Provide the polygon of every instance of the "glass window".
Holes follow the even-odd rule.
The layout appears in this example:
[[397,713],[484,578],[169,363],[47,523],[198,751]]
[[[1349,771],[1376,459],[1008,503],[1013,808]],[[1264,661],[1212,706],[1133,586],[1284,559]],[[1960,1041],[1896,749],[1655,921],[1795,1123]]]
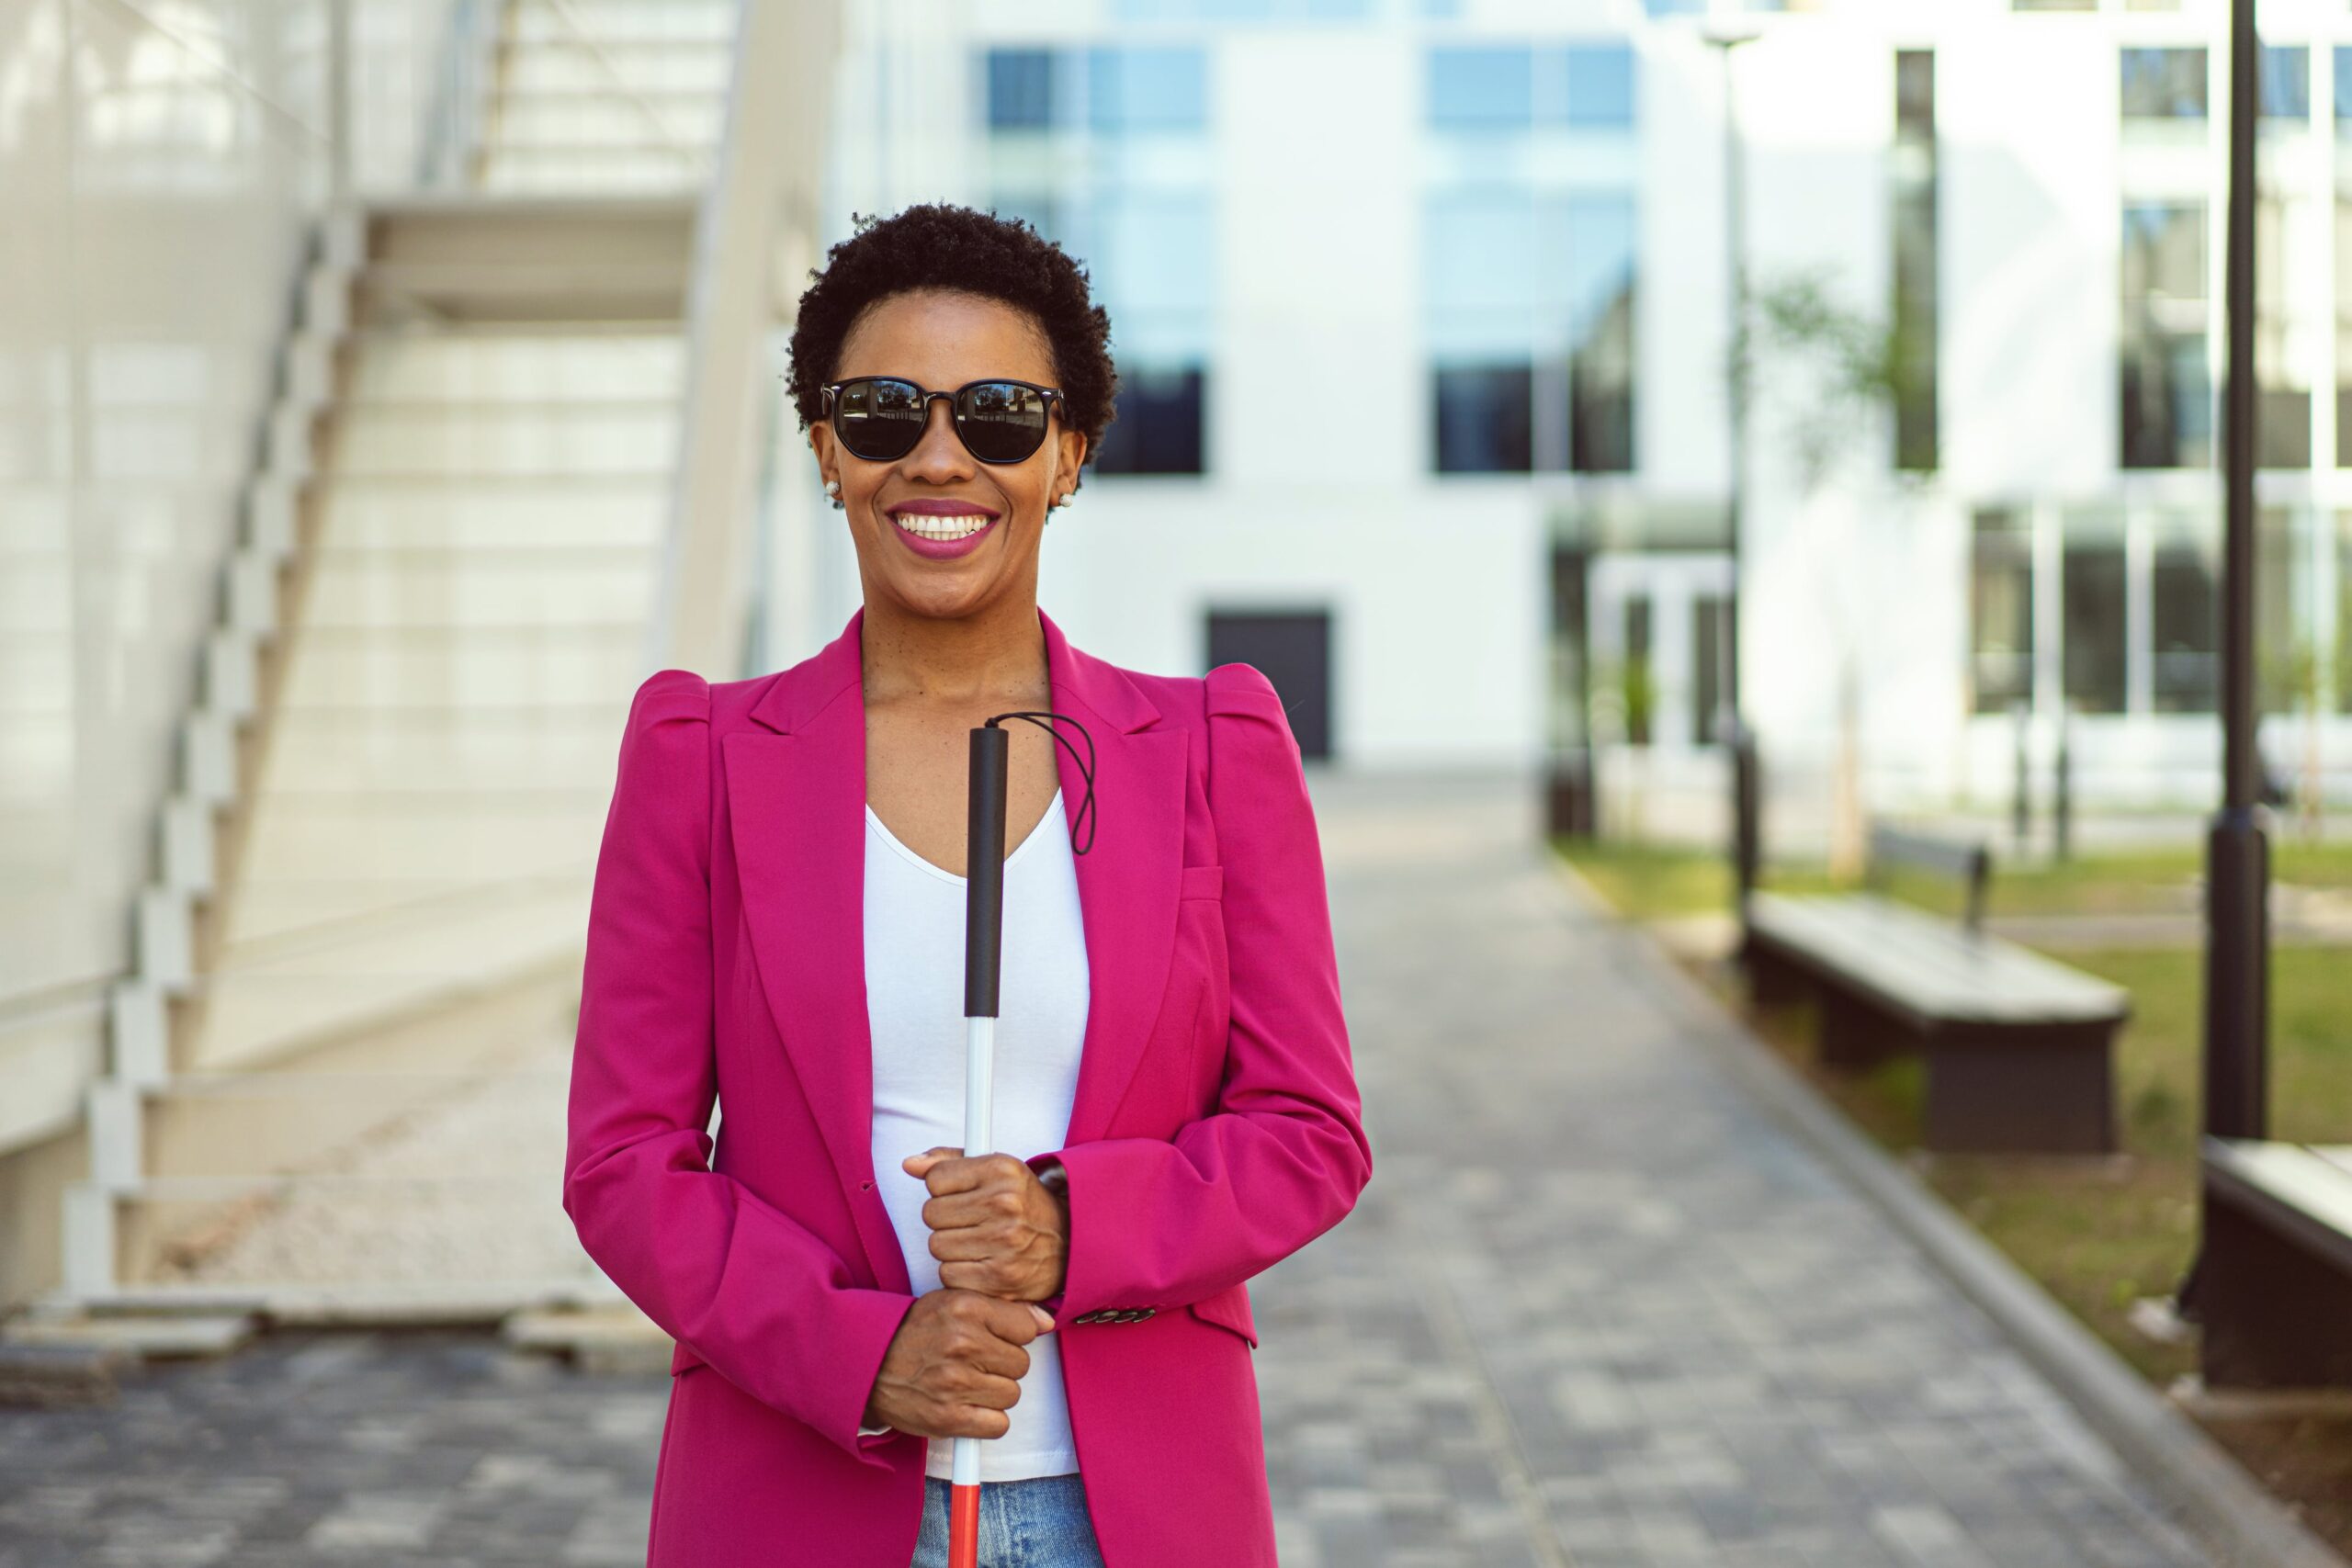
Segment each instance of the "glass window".
[[1729,615],[1727,600],[1722,595],[1702,593],[1692,596],[1693,641],[1693,704],[1691,715],[1692,740],[1699,745],[1714,743],[1722,699],[1724,665]]
[[1566,242],[1560,267],[1544,271],[1568,283],[1567,315],[1570,374],[1570,468],[1580,472],[1629,472],[1634,468],[1634,339],[1637,234],[1634,203],[1631,196],[1570,197],[1565,204]]
[[1928,50],[1901,50],[1895,54],[1896,104],[1896,127],[1899,139],[1932,141],[1936,125],[1934,52]]
[[2274,187],[2257,191],[2256,209],[2256,309],[2255,329],[2256,376],[2257,389],[2257,463],[2265,468],[2308,468],[2312,460],[2312,397],[2290,352],[2290,345],[2306,334],[2296,330],[2300,316],[2290,295],[2286,256],[2289,230],[2287,204]]
[[1527,128],[1532,121],[1533,88],[1533,57],[1531,48],[1434,48],[1429,57],[1430,124],[1436,129],[1454,130],[1493,130]]
[[1597,129],[1633,129],[1635,118],[1634,60],[1631,47],[1622,44],[1567,47],[1563,52],[1563,73],[1565,81],[1565,123],[1572,127]]
[[989,127],[992,130],[1043,129],[1052,123],[1053,56],[1048,51],[1030,49],[991,49],[987,57]]
[[1973,706],[1975,712],[2004,712],[2016,703],[2032,701],[2034,646],[2030,513],[2016,508],[1979,508],[1974,514],[1971,595]]
[[1900,470],[1931,471],[1938,464],[1939,232],[1933,51],[1905,50],[1895,54],[1897,150],[1893,164],[1893,330],[1897,391],[1894,408],[1894,464]]
[[1089,51],[1088,85],[1090,122],[1097,130],[1110,132],[1201,130],[1206,126],[1205,62],[1203,51],[1196,48],[1099,48]]
[[1651,739],[1651,719],[1655,705],[1655,694],[1652,642],[1653,604],[1648,593],[1629,594],[1623,604],[1623,655],[1621,675],[1626,740],[1634,745],[1647,745]]
[[1707,0],[1645,0],[1646,13],[1653,17],[1689,15],[1703,15],[1707,8]]
[[1098,453],[1091,454],[1088,466],[1102,474],[1202,474],[1206,472],[1204,446],[1205,372],[1200,366],[1157,366],[1119,363],[1114,420],[1105,430]]
[[1532,470],[1532,370],[1523,362],[1477,365],[1438,365],[1433,375],[1433,411],[1437,467],[1440,473],[1525,472]]
[[2310,112],[2310,51],[2307,46],[2265,46],[2260,50],[2260,111],[2264,118],[2308,121]]
[[2068,513],[2064,520],[2061,591],[2063,690],[2066,698],[2086,713],[2124,712],[2128,694],[2126,556],[2120,518],[2111,511],[2098,509]]
[[2211,466],[2212,412],[2206,348],[2204,208],[2197,203],[2127,204],[2122,215],[2120,353],[2120,466],[2130,468]]
[[2352,47],[2337,46],[2333,52],[2333,108],[2338,134],[2342,135],[2352,127]]
[[2207,51],[2201,48],[2156,48],[2127,47],[2120,51],[2122,117],[2126,119],[2199,119],[2207,115]]
[[2337,711],[2352,715],[2352,511],[2335,513],[2335,644],[2331,660]]
[[2158,712],[2212,712],[2216,704],[2218,663],[2218,580],[2210,552],[2195,544],[2176,540],[2160,544],[2154,554],[2151,570],[2151,619],[2153,701]]
[[1535,286],[1537,241],[1534,203],[1521,188],[1487,186],[1433,191],[1424,206],[1424,269],[1430,345],[1437,357],[1459,363],[1524,361],[1529,354],[1529,311]]

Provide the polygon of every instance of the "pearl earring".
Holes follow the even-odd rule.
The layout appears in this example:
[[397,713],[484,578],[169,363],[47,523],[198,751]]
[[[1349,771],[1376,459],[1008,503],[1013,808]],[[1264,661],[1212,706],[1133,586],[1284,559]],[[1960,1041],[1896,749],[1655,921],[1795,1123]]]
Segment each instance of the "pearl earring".
[[840,496],[841,484],[839,480],[827,480],[824,488],[826,492],[831,499],[832,505],[837,509],[842,509],[844,504]]

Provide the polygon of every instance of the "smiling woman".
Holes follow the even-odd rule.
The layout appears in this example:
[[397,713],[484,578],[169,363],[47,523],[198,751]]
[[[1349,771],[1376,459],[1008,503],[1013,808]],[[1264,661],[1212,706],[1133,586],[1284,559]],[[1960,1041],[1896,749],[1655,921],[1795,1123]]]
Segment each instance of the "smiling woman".
[[[727,682],[666,669],[645,681],[631,709],[594,886],[563,1196],[589,1256],[678,1343],[650,1530],[653,1568],[798,1562],[942,1568],[954,1440],[979,1442],[978,1562],[1046,1568],[1270,1568],[1276,1562],[1246,1281],[1339,1223],[1372,1171],[1340,1003],[1320,846],[1297,740],[1271,682],[1246,663],[1176,677],[1120,668],[1072,646],[1035,601],[1042,534],[1113,415],[1109,325],[1076,262],[1020,222],[932,205],[871,223],[837,247],[799,305],[790,383],[811,447],[856,548],[865,604],[827,647],[783,671]],[[961,1149],[969,732],[1012,713],[1069,720],[1087,751],[1041,724],[1011,729],[992,1151]]]

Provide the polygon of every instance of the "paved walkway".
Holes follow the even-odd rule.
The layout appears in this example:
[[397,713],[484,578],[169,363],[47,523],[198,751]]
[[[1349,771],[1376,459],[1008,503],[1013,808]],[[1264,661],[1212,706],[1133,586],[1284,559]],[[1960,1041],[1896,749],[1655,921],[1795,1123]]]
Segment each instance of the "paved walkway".
[[[1268,1444],[1286,1568],[2135,1568],[2204,1561],[2052,1392],[1869,1206],[1743,1098],[1690,1038],[1695,1004],[1637,939],[1581,908],[1534,847],[1532,789],[1501,782],[1317,781],[1353,1036],[1374,1146],[1376,1179],[1348,1222],[1256,1284]],[[586,1564],[639,1562],[666,1379],[582,1377],[474,1337],[287,1335],[225,1362],[140,1374],[108,1410],[0,1414],[0,1568],[59,1565]]]

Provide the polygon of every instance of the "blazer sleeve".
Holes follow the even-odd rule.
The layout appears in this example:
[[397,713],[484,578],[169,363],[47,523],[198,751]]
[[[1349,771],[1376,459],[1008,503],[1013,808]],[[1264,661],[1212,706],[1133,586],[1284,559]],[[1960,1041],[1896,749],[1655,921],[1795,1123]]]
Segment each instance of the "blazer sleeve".
[[1249,1279],[1331,1228],[1351,1211],[1372,1169],[1341,1004],[1322,856],[1299,750],[1272,684],[1253,666],[1227,663],[1205,677],[1210,798],[1221,853],[1231,1009],[1227,1064],[1216,1111],[1183,1126],[1172,1140],[1116,1137],[1067,1146],[1028,1163],[1059,1162],[1067,1172],[1069,1231],[1064,1291],[1050,1310],[1057,1319],[1103,1309],[1182,1307]]
[[562,1202],[588,1255],[649,1317],[741,1389],[810,1427],[865,1462],[884,1466],[879,1441],[858,1435],[865,1407],[882,1359],[913,1297],[859,1286],[844,1260],[817,1235],[708,1163],[713,1145],[707,1128],[717,1092],[709,883],[712,795],[708,683],[690,671],[666,669],[645,679],[631,703],[594,880],[569,1099]]

